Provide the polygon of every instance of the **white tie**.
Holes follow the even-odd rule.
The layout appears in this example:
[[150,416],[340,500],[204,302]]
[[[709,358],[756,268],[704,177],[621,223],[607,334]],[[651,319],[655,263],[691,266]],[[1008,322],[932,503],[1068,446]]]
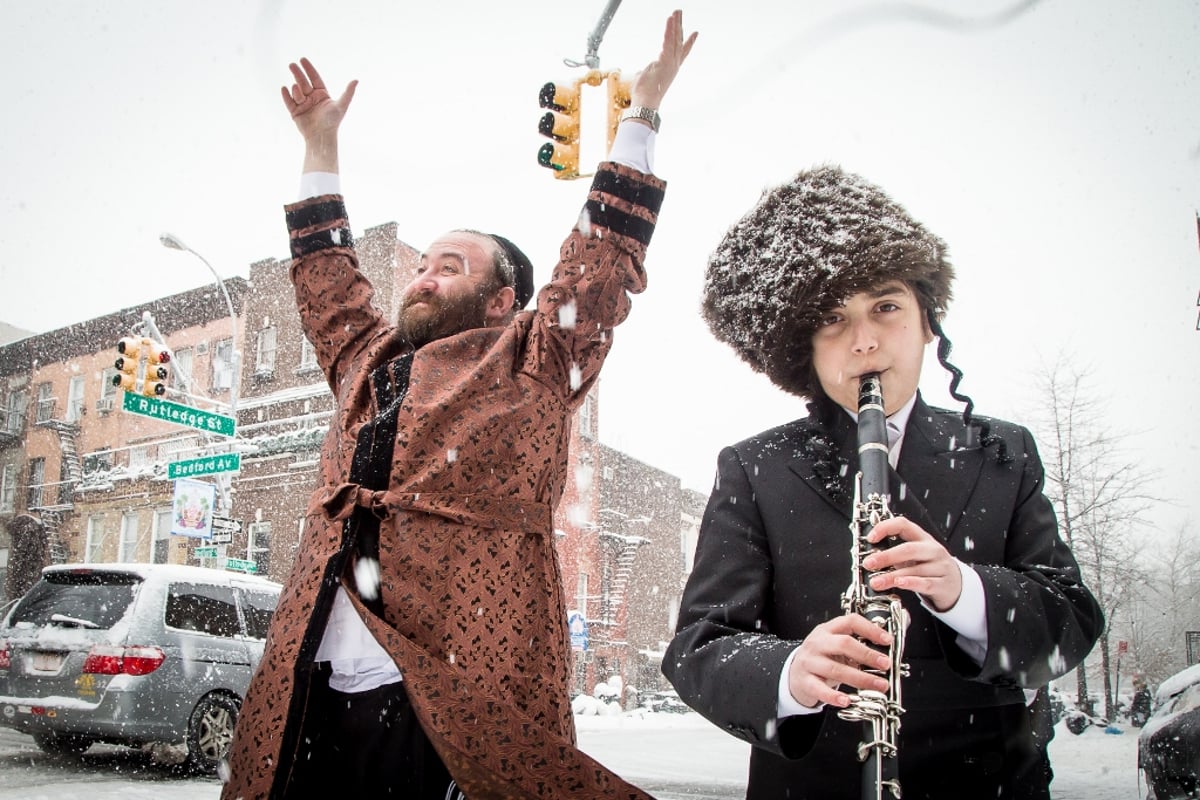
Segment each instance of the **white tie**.
[[888,446],[889,450],[888,459],[891,466],[895,469],[898,461],[899,453],[899,449],[897,445],[901,438],[902,434],[900,430],[892,421],[888,420],[886,424],[886,429],[888,440]]

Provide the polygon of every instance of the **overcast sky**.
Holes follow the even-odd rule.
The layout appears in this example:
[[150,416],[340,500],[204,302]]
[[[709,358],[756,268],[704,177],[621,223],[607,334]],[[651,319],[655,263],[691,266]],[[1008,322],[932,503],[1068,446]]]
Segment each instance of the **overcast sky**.
[[[1130,454],[1161,471],[1159,494],[1177,501],[1153,514],[1162,528],[1200,522],[1198,483],[1200,253],[1195,222],[1200,193],[1200,7],[1194,0],[1074,0],[889,3],[852,0],[699,0],[683,6],[686,28],[702,35],[664,105],[655,168],[670,186],[648,261],[649,287],[620,331],[602,380],[601,439],[708,491],[718,448],[804,413],[800,402],[777,391],[713,340],[696,313],[706,259],[727,227],[751,207],[762,190],[813,164],[833,161],[878,183],[948,243],[959,277],[945,326],[979,412],[1027,421],[1039,401],[1030,377],[1037,364],[1065,351],[1076,365],[1090,365],[1113,429],[1130,432]],[[544,282],[586,193],[587,181],[559,182],[535,164],[538,89],[544,81],[578,76],[562,59],[581,59],[604,0],[374,3],[293,1],[179,3],[1,0],[0,65],[9,91],[0,138],[0,321],[42,332],[206,283],[211,277],[198,260],[157,243],[168,230],[200,252],[225,276],[246,275],[250,261],[288,254],[281,205],[294,198],[303,148],[277,94],[291,61],[308,55],[338,92],[353,77],[362,82],[343,129],[342,181],[355,230],[397,220],[401,237],[420,249],[445,229],[466,227],[503,232],[530,253]],[[656,52],[670,1],[624,0],[600,48],[601,68],[635,72]],[[933,361],[922,382],[928,400],[948,405],[945,374]],[[594,163],[601,132],[584,133]]]

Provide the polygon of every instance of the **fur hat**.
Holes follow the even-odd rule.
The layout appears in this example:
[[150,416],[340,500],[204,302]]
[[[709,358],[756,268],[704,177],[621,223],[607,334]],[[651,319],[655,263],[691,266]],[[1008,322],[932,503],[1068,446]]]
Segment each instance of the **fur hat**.
[[498,234],[488,234],[501,248],[513,269],[513,286],[516,297],[513,310],[522,310],[534,294],[533,265],[527,256],[510,240]]
[[944,244],[876,186],[835,166],[823,166],[799,173],[791,182],[766,192],[755,207],[728,231],[708,262],[701,311],[715,337],[731,346],[749,365],[787,392],[810,398],[820,391],[812,366],[812,338],[822,314],[857,293],[897,279],[912,287],[924,309],[940,317],[949,305],[953,275]]

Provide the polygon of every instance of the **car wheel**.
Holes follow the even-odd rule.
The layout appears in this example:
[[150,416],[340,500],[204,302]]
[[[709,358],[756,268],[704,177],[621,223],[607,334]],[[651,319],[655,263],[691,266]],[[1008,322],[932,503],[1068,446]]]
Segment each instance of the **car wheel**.
[[49,733],[35,733],[33,738],[37,746],[45,752],[50,754],[76,756],[81,754],[90,748],[94,740],[84,736]]
[[191,714],[187,735],[188,764],[192,769],[213,774],[222,760],[226,758],[231,744],[239,710],[239,704],[236,698],[220,694],[210,694],[201,699]]

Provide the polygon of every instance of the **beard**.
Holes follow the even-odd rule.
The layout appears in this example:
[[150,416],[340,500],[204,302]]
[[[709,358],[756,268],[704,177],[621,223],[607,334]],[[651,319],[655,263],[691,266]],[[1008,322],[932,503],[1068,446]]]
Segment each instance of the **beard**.
[[487,295],[480,293],[468,293],[454,297],[438,297],[431,295],[416,295],[405,299],[399,311],[396,325],[415,350],[435,340],[476,328],[487,327],[486,309]]

